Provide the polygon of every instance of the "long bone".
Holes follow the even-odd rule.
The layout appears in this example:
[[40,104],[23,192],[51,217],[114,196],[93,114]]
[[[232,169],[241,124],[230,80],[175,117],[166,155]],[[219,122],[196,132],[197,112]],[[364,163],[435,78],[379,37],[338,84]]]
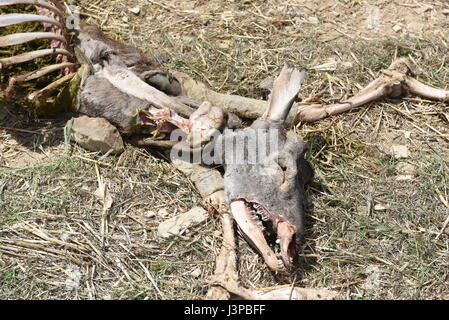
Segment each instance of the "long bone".
[[296,123],[305,122],[314,122],[327,117],[340,114],[348,111],[352,109],[383,98],[390,97],[398,97],[408,92],[419,96],[434,100],[444,101],[449,101],[449,91],[432,87],[421,82],[413,78],[409,60],[405,58],[400,58],[392,63],[388,69],[380,72],[380,76],[369,84],[366,87],[353,97],[344,102],[325,106],[317,104],[303,106],[299,111],[295,120]]
[[[328,105],[306,102],[302,104],[294,105],[289,116],[295,119],[294,123],[307,122],[314,122],[324,118],[343,113],[377,100],[388,96],[397,97],[408,92],[415,95],[434,100],[443,101],[449,101],[449,91],[432,87],[414,78],[410,67],[411,63],[405,58],[400,58],[393,62],[389,68],[380,72],[380,76],[369,84],[354,96],[342,102]],[[181,83],[187,95],[197,100],[202,101],[207,100],[229,112],[234,113],[243,118],[254,119],[260,118],[265,112],[266,103],[264,101],[232,95],[227,95],[216,92],[210,89],[204,84],[199,82],[180,72],[172,72]],[[294,121],[287,121],[290,123]]]
[[64,55],[70,58],[74,58],[73,57],[72,53],[64,49],[56,48],[51,49],[45,49],[29,52],[14,56],[0,59],[0,69],[7,67],[11,65],[23,63],[31,61],[35,59],[51,55]]
[[145,100],[156,107],[163,109],[171,109],[180,115],[189,117],[195,110],[186,105],[178,102],[161,91],[147,84],[131,71],[123,68],[111,66],[108,66],[98,73],[98,76],[103,77],[109,81],[114,86],[121,91],[140,99]]
[[22,5],[20,4],[27,5],[32,5],[47,9],[48,10],[52,11],[54,13],[62,19],[64,18],[64,11],[55,6],[53,2],[49,2],[44,0],[2,0],[0,4],[0,8],[1,6]]
[[60,22],[53,18],[40,15],[32,14],[17,14],[13,13],[15,14],[7,14],[0,16],[0,27],[4,27],[18,24],[22,23],[33,22],[38,22],[51,24],[56,26],[59,28],[63,28],[63,26]]
[[62,42],[67,44],[67,42],[64,36],[55,33],[49,32],[33,32],[29,33],[21,33],[13,34],[1,37],[0,38],[0,47],[5,47],[17,45],[37,40],[57,40]]

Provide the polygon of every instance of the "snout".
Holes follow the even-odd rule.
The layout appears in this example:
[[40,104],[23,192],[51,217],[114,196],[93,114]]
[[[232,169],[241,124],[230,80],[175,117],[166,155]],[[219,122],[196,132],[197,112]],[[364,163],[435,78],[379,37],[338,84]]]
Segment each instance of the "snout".
[[297,245],[296,238],[297,228],[292,224],[286,220],[281,219],[267,210],[265,206],[255,202],[250,202],[243,199],[231,202],[231,210],[232,214],[243,234],[256,250],[260,252],[266,263],[273,271],[284,273],[288,269],[292,267],[294,259],[297,253]]

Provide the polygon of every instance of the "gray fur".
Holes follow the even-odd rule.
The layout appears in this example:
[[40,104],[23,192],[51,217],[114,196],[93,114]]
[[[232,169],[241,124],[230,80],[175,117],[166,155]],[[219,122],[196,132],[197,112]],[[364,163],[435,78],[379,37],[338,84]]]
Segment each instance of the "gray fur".
[[147,83],[169,95],[178,96],[182,94],[181,84],[168,73],[162,70],[156,60],[147,58],[139,51],[135,47],[118,42],[107,37],[96,27],[83,23],[80,32],[77,37],[77,47],[91,65],[92,73],[84,82],[79,91],[79,112],[92,117],[101,117],[105,118],[115,125],[124,134],[138,133],[140,128],[138,114],[138,110],[150,108],[148,102],[129,95],[119,90],[105,79],[95,74],[106,67],[111,66],[130,70]]
[[93,75],[86,80],[84,87],[80,92],[80,99],[81,101],[79,111],[91,117],[102,117],[108,120],[118,128],[122,133],[127,134],[137,133],[140,129],[139,122],[138,110],[148,109],[148,102],[128,95],[119,90],[110,83],[104,78]]
[[[226,199],[228,203],[238,200],[245,200],[263,205],[272,215],[281,220],[287,220],[297,228],[296,241],[299,246],[304,234],[304,185],[312,179],[313,172],[311,167],[304,157],[307,147],[303,140],[294,134],[286,135],[283,126],[280,122],[257,120],[251,127],[244,130],[225,132],[217,142],[217,155],[225,164],[225,189]],[[259,140],[257,144],[243,147],[246,151],[244,163],[233,163],[233,154],[226,153],[225,146],[230,144],[238,148],[243,141],[250,139],[257,131],[263,137],[271,137],[267,139]],[[260,162],[254,164],[248,157],[255,154],[259,156],[262,148],[260,141],[268,141],[276,136],[278,140],[278,147],[260,156]]]

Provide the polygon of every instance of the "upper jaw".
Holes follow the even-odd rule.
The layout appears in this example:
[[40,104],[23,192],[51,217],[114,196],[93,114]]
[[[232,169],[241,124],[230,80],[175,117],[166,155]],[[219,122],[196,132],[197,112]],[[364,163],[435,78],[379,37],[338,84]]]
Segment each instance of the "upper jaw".
[[[269,268],[276,272],[284,273],[292,266],[294,258],[296,254],[296,236],[297,228],[289,222],[270,213],[266,208],[259,204],[241,199],[231,202],[231,212],[239,227],[244,234],[253,245],[261,254]],[[280,255],[277,255],[269,245],[265,237],[272,232],[276,237],[276,243],[279,247]]]

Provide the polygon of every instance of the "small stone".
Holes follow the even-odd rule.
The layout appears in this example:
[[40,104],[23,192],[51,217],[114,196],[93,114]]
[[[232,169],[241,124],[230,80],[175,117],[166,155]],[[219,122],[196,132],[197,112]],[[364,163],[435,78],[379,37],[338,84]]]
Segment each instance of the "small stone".
[[170,214],[166,208],[163,208],[159,210],[157,214],[160,217],[165,218],[169,216]]
[[141,10],[140,7],[136,7],[132,8],[127,9],[134,14],[138,15],[139,14]]
[[311,68],[317,71],[334,71],[336,70],[338,66],[338,62],[332,59],[326,62],[327,63],[321,64],[313,67]]
[[124,145],[123,140],[117,129],[104,118],[92,118],[85,116],[71,120],[73,121],[71,131],[71,139],[82,147],[90,151],[103,153],[118,154],[124,152]]
[[220,48],[226,50],[230,48],[231,46],[231,42],[228,40],[224,40],[222,41],[217,45],[220,47]]
[[391,154],[397,159],[405,159],[410,157],[410,152],[407,146],[403,145],[394,145],[396,146],[392,146],[390,150]]
[[60,240],[63,240],[61,241],[67,242],[69,240],[71,235],[68,233],[62,233],[60,236]]
[[433,10],[433,6],[429,5],[425,5],[418,11],[422,14],[427,12]]
[[183,10],[182,12],[189,15],[199,15],[200,12],[196,10]]
[[157,213],[153,211],[150,211],[145,214],[147,218],[152,218],[158,215],[157,214]]
[[353,63],[348,61],[349,62],[342,62],[340,65],[341,68],[345,69],[349,69],[353,67],[354,65]]
[[393,26],[392,30],[393,28],[393,32],[394,31],[397,33],[401,31],[402,29],[402,27],[398,25],[394,25],[396,26]]
[[413,180],[413,176],[411,175],[399,175],[396,177],[396,181],[408,181]]
[[199,278],[202,274],[202,272],[200,268],[198,268],[196,269],[190,273],[191,276],[195,278]]
[[308,19],[309,23],[316,25],[320,24],[319,23],[319,19],[316,17],[309,17]]
[[409,175],[414,176],[416,172],[416,166],[413,165],[408,163],[402,162],[400,164],[399,162],[397,169],[398,173],[405,175]]
[[449,15],[449,9],[443,9],[442,13],[445,15]]
[[161,223],[158,229],[158,234],[163,238],[169,238],[173,236],[177,236],[181,235],[188,229],[196,226],[200,224],[206,220],[208,216],[206,211],[200,207],[196,207],[192,209],[192,210]]
[[374,266],[370,266],[365,269],[365,273],[367,276],[365,283],[365,289],[368,290],[379,290],[381,287],[381,279],[382,273],[379,268],[380,267]]
[[65,272],[68,276],[66,280],[65,281],[65,286],[67,290],[74,290],[79,288],[82,275],[79,267],[75,265],[69,265],[66,270]]
[[374,210],[377,211],[385,211],[389,209],[389,208],[383,205],[379,204],[377,204],[376,206],[375,204]]

